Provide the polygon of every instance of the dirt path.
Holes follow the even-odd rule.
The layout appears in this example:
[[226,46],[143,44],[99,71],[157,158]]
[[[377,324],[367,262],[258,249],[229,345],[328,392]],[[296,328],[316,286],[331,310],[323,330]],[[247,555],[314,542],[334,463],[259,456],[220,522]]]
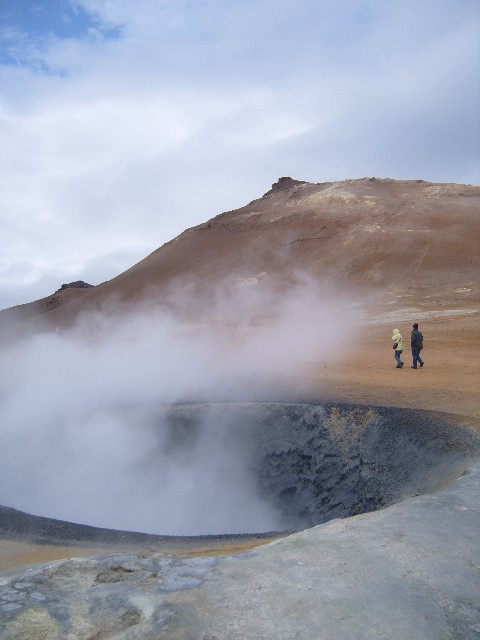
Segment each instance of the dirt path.
[[[350,353],[336,362],[297,365],[290,372],[300,393],[310,397],[382,405],[436,410],[480,419],[480,314],[426,319],[420,325],[425,345],[422,355],[426,365],[421,369],[411,370],[411,354],[409,348],[409,334],[412,322],[370,325],[362,328]],[[393,327],[398,327],[403,336],[405,350],[401,356],[405,363],[403,369],[396,369],[391,340]]]

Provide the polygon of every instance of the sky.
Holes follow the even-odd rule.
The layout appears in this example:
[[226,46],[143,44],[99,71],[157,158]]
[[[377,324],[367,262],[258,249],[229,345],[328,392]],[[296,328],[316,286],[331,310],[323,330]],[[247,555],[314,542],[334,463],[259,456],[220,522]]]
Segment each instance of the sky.
[[249,0],[0,0],[0,309],[50,295],[64,283],[82,279],[96,285],[117,275],[175,236],[221,212],[237,208],[262,195],[282,175],[318,183],[367,176],[479,184],[480,42],[480,5],[477,0]]

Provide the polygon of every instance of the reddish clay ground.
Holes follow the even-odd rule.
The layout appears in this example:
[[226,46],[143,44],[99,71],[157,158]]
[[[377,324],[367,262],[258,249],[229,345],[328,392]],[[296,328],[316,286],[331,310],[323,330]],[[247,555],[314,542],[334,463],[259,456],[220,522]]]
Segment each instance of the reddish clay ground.
[[411,354],[408,348],[409,334],[403,327],[410,329],[410,323],[396,323],[403,335],[405,349],[402,355],[405,364],[402,369],[396,369],[391,344],[392,326],[384,324],[363,327],[356,342],[359,347],[349,354],[348,361],[315,365],[300,365],[292,371],[300,388],[307,381],[307,395],[327,399],[342,399],[350,402],[435,410],[480,419],[480,314],[429,319],[421,324],[425,346],[422,355],[426,365],[421,369],[411,370]]

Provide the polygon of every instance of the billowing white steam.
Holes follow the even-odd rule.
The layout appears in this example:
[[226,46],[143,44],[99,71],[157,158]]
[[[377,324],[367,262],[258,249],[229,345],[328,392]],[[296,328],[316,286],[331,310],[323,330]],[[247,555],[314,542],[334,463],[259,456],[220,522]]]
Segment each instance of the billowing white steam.
[[41,333],[2,350],[0,366],[0,503],[39,515],[100,526],[166,534],[191,534],[273,530],[282,526],[275,512],[258,494],[246,461],[231,444],[229,429],[217,422],[189,447],[171,449],[166,441],[168,404],[199,399],[243,399],[262,394],[260,387],[285,367],[285,363],[329,358],[347,345],[352,311],[337,297],[305,281],[280,298],[266,291],[242,292],[240,297],[219,296],[216,305],[203,312],[203,326],[189,326],[175,311],[163,312],[160,307],[106,315],[85,316],[73,329]]

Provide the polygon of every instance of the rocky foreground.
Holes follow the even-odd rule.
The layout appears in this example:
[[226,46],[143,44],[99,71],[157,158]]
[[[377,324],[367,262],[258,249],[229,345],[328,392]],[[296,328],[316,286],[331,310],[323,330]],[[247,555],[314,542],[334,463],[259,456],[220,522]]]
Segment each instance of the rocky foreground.
[[4,640],[100,640],[107,639],[222,640],[298,639],[360,640],[477,640],[480,636],[480,464],[441,492],[411,498],[380,511],[331,522],[296,534],[250,552],[228,556],[184,558],[170,557],[157,553],[145,554],[117,553],[94,559],[69,559],[0,576],[0,637]]

